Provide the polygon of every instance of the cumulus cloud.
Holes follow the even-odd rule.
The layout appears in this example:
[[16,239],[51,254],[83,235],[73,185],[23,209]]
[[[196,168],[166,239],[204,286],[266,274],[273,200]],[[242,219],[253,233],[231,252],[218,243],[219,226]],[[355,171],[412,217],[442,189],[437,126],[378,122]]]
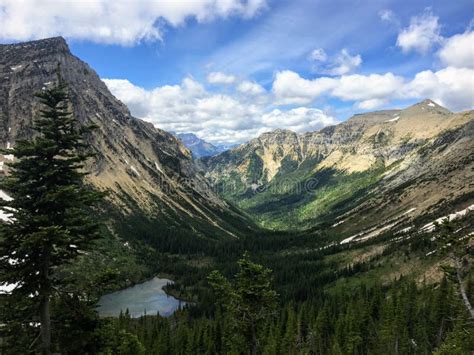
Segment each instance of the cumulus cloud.
[[440,50],[438,54],[441,60],[445,65],[460,68],[474,68],[474,31],[469,31],[462,34],[455,35],[447,39]]
[[207,77],[207,81],[212,84],[231,84],[235,82],[236,80],[235,76],[226,74],[221,72],[211,72]]
[[[333,124],[335,120],[319,109],[302,107],[289,110],[275,110],[268,112],[267,105],[259,99],[261,95],[265,95],[264,89],[256,83],[244,81],[238,85],[234,94],[227,95],[210,93],[200,84],[193,79],[187,78],[179,85],[167,85],[150,90],[146,90],[131,83],[127,80],[115,79],[103,79],[110,91],[129,107],[133,115],[150,122],[163,129],[180,133],[192,132],[214,143],[239,143],[255,137],[264,132],[279,128],[291,129],[299,132],[315,130],[329,124]],[[252,100],[252,94],[256,94],[256,99]],[[241,96],[242,92],[249,95]]]
[[264,93],[265,93],[265,89],[260,85],[254,82],[248,81],[242,81],[237,87],[237,91],[244,94],[251,95],[260,95]]
[[378,108],[387,104],[390,100],[399,99],[418,99],[431,98],[436,101],[454,111],[472,109],[474,105],[474,92],[472,84],[474,80],[474,69],[449,67],[434,72],[429,70],[418,73],[413,79],[397,76],[392,73],[363,75],[354,74],[337,77],[322,77],[310,80],[303,78],[293,71],[285,71],[277,73],[272,89],[276,100],[276,104],[284,105],[289,104],[309,104],[317,98],[322,96],[339,99],[345,101],[354,102],[356,108],[366,110]]
[[158,40],[162,38],[162,25],[180,26],[189,18],[193,18],[200,22],[209,21],[216,18],[226,18],[232,16],[238,16],[246,18],[253,17],[266,6],[266,0],[204,0],[182,1],[162,0],[158,1],[142,0],[116,0],[112,1],[106,0],[73,1],[65,0],[38,0],[34,1],[16,0],[0,0],[0,40],[29,40],[61,35],[69,38],[80,39],[85,39],[100,43],[127,45],[132,45],[139,41]]
[[330,58],[322,48],[318,48],[313,50],[309,55],[309,59],[314,62],[313,71],[318,73],[332,75],[334,76],[346,74],[352,72],[362,64],[362,59],[360,55],[350,55],[347,49],[343,49],[336,55]]
[[408,28],[402,29],[397,38],[397,46],[401,47],[404,52],[416,51],[422,54],[426,53],[436,44],[440,43],[443,39],[440,35],[440,26],[438,22],[438,18],[429,12],[425,12],[424,15],[412,17]]
[[351,75],[341,76],[337,78],[323,77],[311,80],[301,78],[297,73],[290,71],[278,72],[273,85],[273,90],[278,104],[307,104],[313,101],[317,97],[323,95],[327,95],[347,101],[363,101],[375,99],[382,99],[395,93],[403,83],[403,79],[390,73],[382,75],[377,74],[365,75],[359,75],[355,74]]
[[275,109],[270,112],[263,115],[261,122],[267,127],[272,129],[281,128],[285,128],[299,133],[316,130],[328,125],[333,125],[338,122],[332,117],[325,114],[322,110],[314,108],[304,107],[300,107],[285,111],[276,109]]
[[330,67],[327,71],[327,74],[332,75],[341,75],[349,73],[353,71],[362,64],[362,59],[360,55],[351,56],[346,49],[343,49],[336,57]]
[[361,101],[356,103],[355,107],[362,110],[372,110],[383,106],[387,104],[389,100],[385,99],[379,99],[375,98],[377,99],[372,99]]
[[299,74],[288,70],[277,72],[277,74],[273,83],[272,90],[276,98],[276,103],[281,105],[292,104],[307,104],[313,101],[317,97],[335,87],[337,83],[335,79],[326,77],[310,80],[302,78]]
[[346,101],[362,101],[374,99],[381,99],[392,96],[403,86],[403,78],[402,78],[391,73],[387,73],[382,75],[378,74],[362,75],[354,75],[342,76],[337,80],[337,84],[331,92],[332,96],[339,98]]
[[474,79],[474,69],[466,68],[460,68],[448,67],[436,72],[429,70],[418,73],[412,81],[408,83],[402,90],[402,96],[410,98],[414,97],[419,98],[430,98],[442,105],[456,111],[471,109],[474,107],[474,91],[473,87]]

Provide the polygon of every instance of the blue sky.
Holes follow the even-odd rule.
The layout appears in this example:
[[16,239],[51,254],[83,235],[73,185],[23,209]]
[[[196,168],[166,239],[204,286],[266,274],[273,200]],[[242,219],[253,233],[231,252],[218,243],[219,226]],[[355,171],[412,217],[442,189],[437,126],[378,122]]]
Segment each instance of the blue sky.
[[164,129],[181,132],[190,131],[215,143],[234,143],[247,140],[265,131],[280,127],[303,132],[341,121],[359,112],[384,108],[402,107],[429,97],[453,110],[472,109],[474,100],[474,35],[472,31],[474,3],[470,1],[310,0],[277,1],[267,0],[223,0],[165,1],[160,4],[142,0],[134,2],[97,0],[88,2],[38,0],[36,5],[55,10],[27,9],[10,0],[0,0],[0,40],[7,42],[62,35],[67,39],[73,53],[91,65],[105,81],[113,93],[129,106],[133,114],[147,120]]

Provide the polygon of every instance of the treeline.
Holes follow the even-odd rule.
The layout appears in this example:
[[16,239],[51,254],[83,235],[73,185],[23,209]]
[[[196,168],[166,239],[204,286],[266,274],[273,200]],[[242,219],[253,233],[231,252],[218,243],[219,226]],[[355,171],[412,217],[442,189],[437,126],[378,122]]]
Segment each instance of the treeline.
[[[444,279],[439,285],[418,287],[412,281],[400,280],[384,291],[380,286],[373,287],[361,286],[356,289],[339,290],[335,293],[323,293],[317,298],[301,303],[287,303],[266,320],[258,337],[258,354],[432,354],[468,354],[474,350],[474,336],[473,321],[469,320],[456,292],[455,285]],[[101,326],[103,333],[109,341],[103,351],[113,354],[235,354],[246,353],[246,349],[238,348],[228,342],[230,335],[226,332],[231,319],[219,307],[208,317],[193,317],[191,310],[183,310],[168,318],[157,316],[146,316],[139,319],[132,319],[125,313],[117,319],[104,320]]]

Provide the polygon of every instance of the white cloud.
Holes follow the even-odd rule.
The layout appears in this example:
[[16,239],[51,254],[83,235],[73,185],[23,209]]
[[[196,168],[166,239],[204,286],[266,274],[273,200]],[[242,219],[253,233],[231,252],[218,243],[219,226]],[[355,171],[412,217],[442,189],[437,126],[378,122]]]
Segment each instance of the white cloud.
[[474,31],[469,31],[462,34],[455,35],[446,40],[438,54],[441,60],[445,65],[450,66],[461,68],[474,68]]
[[211,72],[207,77],[207,81],[212,84],[230,84],[234,83],[236,79],[235,76],[226,74],[221,72]]
[[423,54],[427,53],[431,49],[433,45],[440,43],[443,39],[440,35],[440,26],[438,22],[438,17],[434,16],[429,12],[425,12],[424,15],[412,17],[408,28],[403,29],[398,35],[397,44],[406,53],[412,51],[416,51]]
[[351,56],[346,49],[343,49],[335,58],[333,62],[326,72],[327,74],[332,75],[341,75],[349,73],[355,70],[362,63],[362,59],[360,55]]
[[395,20],[394,12],[388,9],[384,9],[380,11],[379,12],[379,16],[382,21],[390,22],[394,22]]
[[418,73],[412,81],[408,83],[402,90],[402,96],[409,98],[430,98],[442,105],[447,107],[455,111],[473,109],[474,105],[474,69],[448,67],[436,72],[429,70]]
[[345,101],[353,101],[356,108],[369,110],[381,107],[396,99],[419,99],[430,98],[452,110],[456,111],[474,108],[474,69],[448,67],[435,72],[429,70],[418,73],[413,79],[400,77],[391,73],[363,75],[356,74],[337,77],[322,77],[311,80],[300,77],[297,73],[290,71],[285,71],[277,73],[273,86],[273,91],[277,104],[283,105],[290,104],[309,104],[319,97],[336,98]]
[[325,93],[337,85],[336,79],[330,78],[325,78],[325,77],[312,80],[305,79],[301,77],[293,71],[286,70],[277,73],[273,83],[272,90],[276,98],[278,104],[284,105],[287,104],[307,104],[313,101],[317,97]]
[[[152,90],[146,90],[134,85],[127,80],[113,79],[102,79],[112,92],[116,96],[129,107],[133,115],[153,123],[160,128],[181,133],[192,132],[214,143],[239,143],[255,137],[264,132],[279,128],[285,128],[295,130],[299,132],[315,130],[329,124],[333,124],[335,120],[318,109],[302,107],[289,110],[275,110],[268,112],[266,101],[260,99],[265,93],[259,84],[248,81],[241,82],[236,89],[236,95],[211,94],[205,88],[193,79],[187,78],[179,85],[157,87]],[[245,88],[245,98],[240,94],[239,87]],[[254,100],[253,93],[258,93]]]
[[318,109],[305,107],[299,107],[286,111],[275,109],[262,116],[262,123],[267,127],[272,129],[281,128],[285,128],[299,133],[316,130],[328,125],[332,125],[338,122],[332,117],[327,115],[322,111]]
[[323,48],[317,48],[319,49],[315,49],[310,53],[309,58],[311,60],[321,62],[325,62],[328,58],[327,54],[326,53]]
[[380,99],[393,96],[403,85],[403,78],[396,76],[391,73],[387,73],[382,75],[378,74],[362,75],[357,74],[345,76],[341,76],[338,80],[337,86],[331,92],[332,96],[339,98],[346,101],[362,101],[374,99]]
[[337,78],[321,77],[316,79],[310,80],[302,78],[296,73],[291,71],[278,72],[273,85],[273,91],[276,97],[278,104],[307,104],[311,102],[319,96],[326,95],[338,98],[347,101],[364,101],[374,99],[382,99],[395,93],[403,84],[403,79],[390,73],[382,75],[377,74],[365,75],[360,75],[356,74],[343,76]]
[[162,27],[164,23],[174,26],[182,25],[188,18],[194,18],[200,22],[210,21],[216,18],[226,18],[230,16],[238,16],[246,18],[253,17],[266,6],[266,0],[202,0],[184,1],[162,0],[158,1],[142,0],[116,0],[112,1],[106,0],[73,1],[65,0],[38,0],[34,1],[18,0],[0,0],[0,39],[7,40],[29,40],[61,35],[69,38],[80,39],[85,39],[100,43],[127,45],[132,45],[139,41],[158,40],[162,38]]
[[359,102],[355,105],[356,108],[364,110],[372,110],[383,106],[387,104],[389,100],[383,99],[379,99],[375,98],[377,99],[371,99]]
[[336,55],[331,57],[330,58],[322,48],[318,48],[313,50],[309,55],[309,60],[315,62],[313,69],[314,72],[336,76],[346,74],[352,72],[362,64],[362,59],[360,55],[350,55],[347,49],[343,49]]
[[265,89],[260,85],[254,82],[248,81],[242,81],[237,87],[237,91],[238,91],[244,94],[253,95],[260,95],[264,93],[265,93]]

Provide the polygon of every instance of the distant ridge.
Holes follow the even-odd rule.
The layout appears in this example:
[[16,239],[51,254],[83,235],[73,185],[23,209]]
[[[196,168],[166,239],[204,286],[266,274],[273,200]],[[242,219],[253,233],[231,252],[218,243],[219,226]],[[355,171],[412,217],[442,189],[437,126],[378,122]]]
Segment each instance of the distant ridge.
[[[474,124],[474,111],[453,113],[428,98],[404,109],[384,110],[359,114],[335,126],[329,126],[316,131],[299,134],[288,130],[278,129],[264,134],[227,152],[198,160],[205,175],[212,184],[221,187],[222,196],[232,201],[245,210],[264,226],[279,229],[306,229],[322,223],[327,223],[351,216],[352,222],[341,223],[338,228],[355,229],[371,223],[367,218],[373,213],[374,222],[400,210],[413,208],[412,217],[421,216],[441,210],[447,205],[461,209],[466,207],[459,201],[473,202],[474,185],[465,183],[465,177],[473,172],[474,142],[472,128]],[[237,186],[237,189],[225,189],[223,185]],[[311,184],[309,191],[304,187]]]

